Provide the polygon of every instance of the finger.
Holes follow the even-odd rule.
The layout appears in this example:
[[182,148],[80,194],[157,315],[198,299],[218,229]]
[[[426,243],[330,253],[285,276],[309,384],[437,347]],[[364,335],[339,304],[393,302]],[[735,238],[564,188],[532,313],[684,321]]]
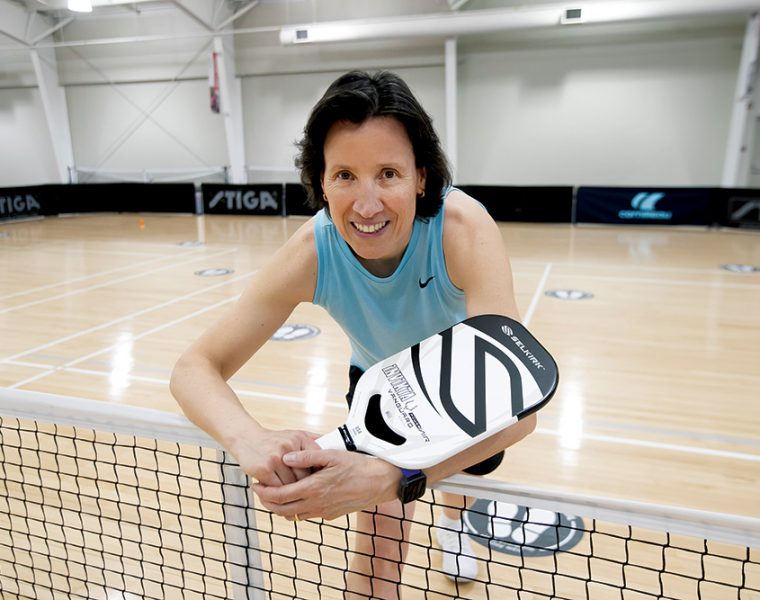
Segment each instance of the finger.
[[312,469],[308,469],[294,468],[293,471],[295,477],[299,481],[304,479],[312,474]]
[[287,466],[282,465],[275,468],[275,475],[278,477],[280,485],[285,485],[296,482],[300,479],[294,472],[294,470]]
[[281,516],[291,521],[295,521],[298,514],[299,520],[304,520],[308,514],[306,509],[302,506],[303,502],[291,502],[282,504],[266,499],[266,492],[260,488],[254,490],[262,506],[274,514]]
[[306,450],[291,452],[284,454],[282,458],[283,462],[288,466],[292,468],[310,469],[315,468],[320,469],[330,464],[333,451],[321,450]]
[[[268,486],[260,484],[252,484],[252,490],[267,508],[280,515],[285,516],[295,514],[295,503],[302,502],[308,495],[303,484],[297,482],[286,486]],[[297,508],[305,508],[302,505]]]

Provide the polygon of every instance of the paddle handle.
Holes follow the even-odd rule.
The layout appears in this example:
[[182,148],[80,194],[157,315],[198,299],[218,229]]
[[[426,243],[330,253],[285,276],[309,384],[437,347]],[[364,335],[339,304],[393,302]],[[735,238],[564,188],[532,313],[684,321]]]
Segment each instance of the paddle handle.
[[356,446],[349,432],[345,425],[341,426],[341,427],[334,429],[317,439],[316,442],[322,449],[330,449],[356,451]]

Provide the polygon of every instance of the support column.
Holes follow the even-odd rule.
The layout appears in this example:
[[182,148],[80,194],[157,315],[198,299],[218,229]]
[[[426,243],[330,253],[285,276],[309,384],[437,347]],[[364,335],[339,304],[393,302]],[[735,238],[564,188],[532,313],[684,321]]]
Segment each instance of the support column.
[[56,57],[54,48],[32,48],[30,53],[43,105],[45,115],[55,157],[59,181],[63,183],[76,182],[76,173],[74,169],[74,160],[66,96],[64,88],[60,86],[58,77]]
[[232,36],[215,36],[213,46],[214,50],[217,54],[217,62],[219,77],[221,112],[224,122],[228,154],[230,162],[230,178],[232,183],[247,183],[243,129],[242,94],[240,79],[235,76],[234,44]]
[[751,164],[754,151],[754,130],[758,114],[757,103],[753,101],[757,91],[758,60],[760,53],[760,16],[756,13],[748,21],[745,33],[732,115],[724,164],[722,183],[723,187],[744,187],[748,185]]
[[457,134],[458,130],[457,107],[457,38],[448,38],[445,43],[445,113],[446,135],[446,151],[451,167],[454,182],[457,182],[458,150],[457,152],[458,141]]

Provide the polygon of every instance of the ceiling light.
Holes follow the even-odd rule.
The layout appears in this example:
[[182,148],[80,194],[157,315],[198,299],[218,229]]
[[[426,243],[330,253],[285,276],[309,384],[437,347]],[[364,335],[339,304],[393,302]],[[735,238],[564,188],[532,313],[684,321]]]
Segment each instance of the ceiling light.
[[69,10],[76,12],[92,12],[92,4],[91,0],[68,0],[67,6]]

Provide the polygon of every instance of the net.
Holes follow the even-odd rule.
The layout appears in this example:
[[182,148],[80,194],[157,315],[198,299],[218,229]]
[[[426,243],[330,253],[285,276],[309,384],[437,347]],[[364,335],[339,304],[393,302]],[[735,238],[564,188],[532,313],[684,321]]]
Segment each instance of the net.
[[[92,598],[132,600],[147,598],[341,598],[346,587],[355,517],[291,523],[252,503],[245,478],[216,444],[181,416],[157,411],[16,390],[0,390],[0,594],[4,598]],[[418,502],[403,581],[404,598],[600,598],[747,599],[760,597],[760,520],[534,490],[524,490],[480,478],[457,476],[439,484]],[[433,519],[442,507],[442,490],[478,498],[464,520],[479,563],[478,579],[464,584],[445,577]]]

